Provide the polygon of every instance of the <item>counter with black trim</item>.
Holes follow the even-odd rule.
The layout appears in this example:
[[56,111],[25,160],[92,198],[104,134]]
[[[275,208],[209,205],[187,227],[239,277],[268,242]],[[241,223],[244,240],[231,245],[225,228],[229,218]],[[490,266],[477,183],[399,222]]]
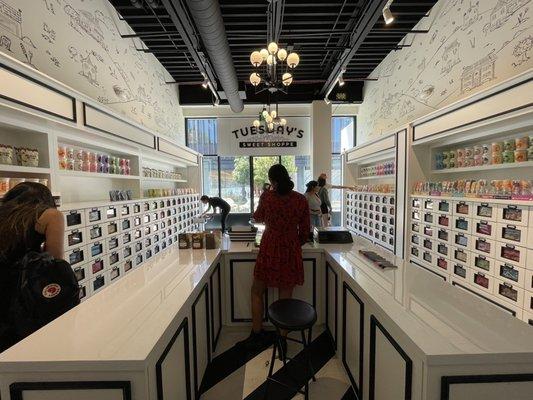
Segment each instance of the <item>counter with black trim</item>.
[[[68,399],[73,398],[124,399],[199,399],[203,377],[219,338],[222,325],[249,324],[249,287],[256,250],[252,244],[226,243],[226,250],[179,250],[174,248],[162,253],[15,346],[0,355],[0,394],[2,399]],[[319,324],[324,324],[331,334],[355,391],[360,399],[424,399],[433,400],[479,398],[494,400],[503,398],[524,399],[533,392],[533,346],[531,327],[448,284],[429,272],[409,265],[383,251],[382,255],[398,267],[382,270],[361,256],[358,251],[372,246],[364,239],[356,238],[354,243],[345,245],[305,245],[304,250],[306,284],[295,291],[295,295],[316,305],[319,315]],[[277,297],[275,291],[268,291],[268,303]]]

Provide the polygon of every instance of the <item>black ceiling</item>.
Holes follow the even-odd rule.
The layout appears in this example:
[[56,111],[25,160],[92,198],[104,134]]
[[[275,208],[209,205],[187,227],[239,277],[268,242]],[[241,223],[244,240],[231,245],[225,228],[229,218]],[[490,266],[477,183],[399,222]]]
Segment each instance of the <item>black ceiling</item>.
[[[356,80],[360,84],[386,56],[390,51],[400,48],[399,43],[428,12],[437,0],[414,1],[404,0],[395,0],[390,7],[396,21],[386,26],[381,15],[381,8],[377,8],[384,0],[360,0],[356,1],[340,0],[278,0],[283,6],[283,15],[278,43],[283,47],[291,46],[300,56],[300,63],[293,73],[295,80],[290,90],[300,93],[299,101],[308,101],[324,97],[324,89],[336,75],[341,61],[347,61],[346,57],[352,56],[346,66],[345,81]],[[133,3],[143,4],[141,8],[134,6],[131,0],[110,0],[118,11],[136,33],[125,37],[140,37],[146,46],[144,51],[153,53],[178,83],[198,86],[199,98],[209,101],[199,85],[204,80],[201,72],[203,65],[198,66],[200,60],[207,60],[201,64],[209,65],[209,60],[203,49],[201,39],[188,13],[185,0],[171,0],[175,10],[167,11],[160,0],[157,8],[148,7],[146,0],[133,0]],[[251,51],[265,47],[267,43],[267,0],[219,0],[227,36],[240,85],[247,84],[248,101],[262,101],[253,97],[253,90],[247,82],[252,69],[249,59]],[[182,25],[178,27],[170,16],[173,11],[179,16]],[[356,38],[355,31],[364,33]],[[296,85],[300,86],[298,90],[292,89]],[[373,19],[368,18],[371,11]]]

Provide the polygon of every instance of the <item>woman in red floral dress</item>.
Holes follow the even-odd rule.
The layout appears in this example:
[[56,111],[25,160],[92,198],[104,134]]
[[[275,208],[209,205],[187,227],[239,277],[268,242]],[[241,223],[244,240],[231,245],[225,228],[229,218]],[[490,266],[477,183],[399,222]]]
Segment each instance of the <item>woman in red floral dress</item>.
[[262,329],[262,322],[264,307],[263,301],[265,292],[268,287],[279,288],[279,298],[291,298],[295,285],[302,285],[304,281],[304,273],[301,247],[308,239],[310,228],[310,219],[308,203],[305,197],[301,194],[292,190],[294,186],[285,167],[279,163],[271,167],[268,174],[271,185],[271,190],[267,190],[261,195],[258,207],[253,217],[256,221],[265,223],[265,230],[262,236],[259,252],[257,257],[251,294],[253,323],[253,330],[249,338],[242,342],[246,347],[251,348],[260,346],[269,340]]

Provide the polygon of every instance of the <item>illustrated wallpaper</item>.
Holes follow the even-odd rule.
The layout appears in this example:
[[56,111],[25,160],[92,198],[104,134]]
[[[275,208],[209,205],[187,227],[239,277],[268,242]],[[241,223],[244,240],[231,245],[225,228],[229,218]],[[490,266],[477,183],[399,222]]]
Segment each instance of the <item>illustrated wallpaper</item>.
[[123,39],[120,34],[132,33],[126,22],[119,20],[117,12],[107,0],[0,0],[0,51],[13,57],[87,95],[117,112],[142,124],[151,130],[183,143],[184,139],[184,121],[178,101],[177,85],[165,84],[172,79],[153,55],[137,51],[142,45],[139,39]]
[[401,44],[411,45],[390,53],[370,76],[379,80],[366,82],[363,101],[358,116],[358,144],[400,127],[413,120],[501,81],[508,79],[533,67],[533,0],[440,0],[432,9],[429,17],[422,19],[415,29],[429,29],[429,33],[408,35]]

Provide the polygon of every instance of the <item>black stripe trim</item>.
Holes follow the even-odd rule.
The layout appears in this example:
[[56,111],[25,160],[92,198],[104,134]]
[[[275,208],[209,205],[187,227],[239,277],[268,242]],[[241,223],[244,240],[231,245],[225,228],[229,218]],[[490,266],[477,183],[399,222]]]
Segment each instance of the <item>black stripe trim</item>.
[[[338,275],[329,262],[326,261],[326,265],[325,294],[326,298],[325,305],[326,303],[325,317],[325,321],[326,327],[331,336],[334,343],[335,349],[337,349],[338,341]],[[334,334],[333,334],[330,326],[328,325],[329,321],[329,271],[333,272],[335,282],[334,289],[335,293],[334,294]]]
[[[221,273],[220,262],[218,262],[213,272],[210,277],[210,289],[211,297],[210,295],[211,315],[212,321],[211,325],[212,351],[213,353],[215,351],[219,340],[222,328],[222,296],[221,277]],[[214,310],[214,300],[215,296],[214,289],[214,284],[213,279],[215,274],[217,274],[218,294],[218,310]],[[218,312],[219,326],[215,333],[215,312]]]
[[[257,259],[236,259],[234,260],[230,260],[230,297],[231,319],[232,322],[250,322],[253,320],[250,318],[237,318],[235,315],[235,295],[234,291],[235,287],[234,280],[234,264],[241,262],[251,262],[255,263]],[[265,313],[262,321],[267,321],[268,297],[268,290],[266,290],[265,293],[264,306],[265,304]]]
[[[307,357],[310,356],[313,367],[318,372],[335,354],[333,342],[327,331],[320,335],[311,343],[307,349],[300,352],[289,362],[281,368],[272,376],[276,381],[284,383],[292,387],[298,387],[302,388],[312,377],[312,372],[306,367],[307,363]],[[285,400],[291,399],[297,394],[296,390],[272,381],[268,382],[265,381],[243,400]]]
[[185,357],[184,361],[185,363],[186,387],[187,395],[186,399],[191,400],[190,364],[190,357],[188,323],[188,319],[184,317],[184,319],[178,328],[176,332],[166,347],[156,364],[157,397],[158,400],[164,400],[163,380],[162,371],[162,365],[177,339],[183,332],[184,338],[184,349],[183,349]]
[[2,63],[0,63],[0,67],[38,85],[55,92],[71,100],[72,104],[72,108],[73,114],[72,118],[66,117],[64,115],[58,114],[48,110],[43,109],[32,104],[23,102],[13,98],[0,94],[0,98],[7,100],[20,105],[24,106],[61,119],[73,122],[76,122],[77,118],[76,107],[76,100],[74,97],[67,94],[32,77],[25,74]]
[[[216,357],[210,363],[205,373],[201,388],[201,392],[204,393],[244,366],[251,360],[270,347],[273,341],[268,341],[261,347],[253,351],[249,351],[237,344]],[[274,338],[274,334],[272,331],[272,339]]]
[[10,392],[11,400],[22,400],[24,399],[23,395],[25,391],[45,391],[68,390],[122,390],[122,400],[131,400],[131,381],[62,381],[60,382],[15,382],[10,385]]
[[[359,298],[350,286],[345,282],[343,282],[343,306],[342,329],[342,362],[349,378],[356,395],[358,399],[363,399],[363,381],[364,337],[365,309],[363,301]],[[358,386],[347,362],[346,354],[347,350],[347,318],[348,314],[347,309],[347,296],[349,292],[358,303],[360,307],[359,328],[359,345],[360,349],[359,358],[359,384]]]
[[[196,312],[196,306],[202,297],[202,295],[205,295],[205,300],[206,324],[205,328],[207,356],[208,365],[211,360],[210,342],[209,305],[209,296],[208,285],[206,283],[195,300],[192,306],[192,326],[193,356],[193,365],[194,387],[195,400],[200,398],[201,393],[200,389],[203,376],[200,377],[198,373],[198,353],[197,334],[196,319],[197,321]],[[201,334],[202,329],[199,328]]]
[[312,287],[312,296],[313,306],[316,310],[317,306],[317,290],[316,269],[316,258],[303,258],[302,260],[303,262],[307,261],[311,261],[312,263],[313,271],[312,280],[313,278]]
[[349,387],[341,399],[342,400],[358,400],[357,396],[354,391],[352,387]]
[[[451,376],[441,376],[441,400],[450,400],[450,386],[454,384],[467,384],[490,383],[501,383],[524,382],[533,382],[533,374],[500,374],[496,375],[473,375]],[[512,392],[511,388],[507,388],[510,395]]]
[[394,339],[392,336],[377,319],[374,315],[370,315],[370,355],[369,400],[375,400],[376,374],[376,328],[380,330],[381,332],[405,361],[405,368],[406,368],[404,380],[405,387],[404,394],[404,400],[411,400],[412,396],[412,361],[405,351],[402,348]]

